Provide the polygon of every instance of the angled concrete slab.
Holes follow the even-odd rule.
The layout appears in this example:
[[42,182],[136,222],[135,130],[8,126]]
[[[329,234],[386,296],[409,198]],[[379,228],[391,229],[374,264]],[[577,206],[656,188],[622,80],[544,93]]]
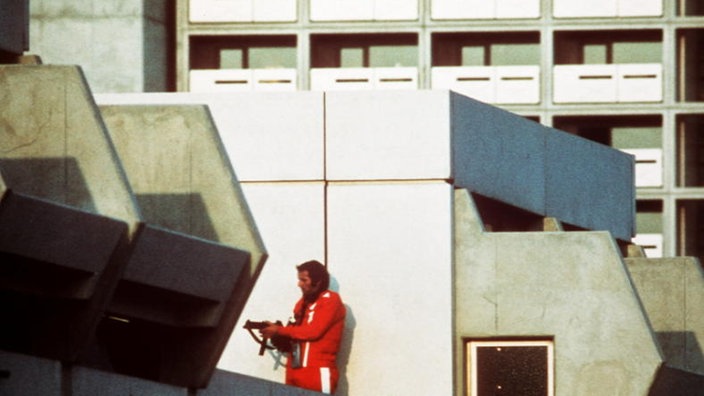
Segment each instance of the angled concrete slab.
[[598,394],[623,394],[646,395],[663,361],[658,344],[613,237],[605,232],[557,232],[485,233],[468,190],[455,190],[455,263],[454,296],[457,390],[466,387],[461,381],[464,366],[462,349],[466,339],[519,339],[523,337],[543,337],[555,344],[555,393],[583,396]]
[[268,93],[190,93],[104,94],[96,95],[96,101],[101,105],[121,105],[148,104],[152,105],[199,104],[207,105],[211,112],[218,131],[240,182],[283,181],[307,181],[324,179],[324,93],[304,92],[272,92]]
[[[129,238],[135,230],[134,223],[140,215],[116,155],[79,68],[68,66],[0,66],[0,173],[3,179],[0,206],[0,254],[7,270],[2,275],[3,303],[7,310],[5,330],[12,337],[3,337],[3,348],[72,362],[85,349],[125,263]],[[59,280],[60,288],[52,282]]]
[[143,222],[134,244],[134,249],[107,312],[114,317],[102,321],[102,329],[111,362],[120,372],[187,387],[205,387],[210,377],[267,257],[263,244],[209,112],[204,105],[182,106],[104,106],[100,109],[143,214]]
[[655,331],[668,366],[704,376],[704,274],[701,266],[697,259],[692,257],[661,258],[660,259],[630,258],[625,259],[634,284]]

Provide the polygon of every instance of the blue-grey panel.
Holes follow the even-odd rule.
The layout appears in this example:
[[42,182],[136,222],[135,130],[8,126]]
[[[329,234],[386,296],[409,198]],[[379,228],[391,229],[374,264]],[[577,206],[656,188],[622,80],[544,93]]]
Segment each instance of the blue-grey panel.
[[458,94],[451,92],[452,163],[455,185],[539,214],[545,214],[544,138],[543,133],[545,127],[517,115]]
[[63,394],[61,387],[61,365],[59,361],[51,360],[23,354],[18,354],[0,350],[0,369],[5,370],[5,376],[0,379],[0,395],[46,396],[59,396]]
[[558,130],[547,128],[546,151],[546,213],[566,223],[593,230],[608,230],[616,238],[630,240],[634,233],[635,202],[634,157],[607,146],[584,139]]

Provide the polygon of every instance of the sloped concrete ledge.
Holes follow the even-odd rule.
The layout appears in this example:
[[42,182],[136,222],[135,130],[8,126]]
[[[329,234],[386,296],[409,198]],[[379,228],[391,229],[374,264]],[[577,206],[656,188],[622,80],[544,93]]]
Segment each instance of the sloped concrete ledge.
[[583,396],[599,394],[613,394],[646,395],[663,360],[647,318],[613,238],[606,232],[484,233],[470,194],[465,190],[455,190],[455,265],[454,294],[456,322],[456,389],[463,389],[463,340],[477,338],[545,337],[555,341],[555,393]]
[[661,258],[660,259],[638,258],[625,258],[632,279],[659,341],[668,366],[704,376],[704,273],[698,260],[693,257]]

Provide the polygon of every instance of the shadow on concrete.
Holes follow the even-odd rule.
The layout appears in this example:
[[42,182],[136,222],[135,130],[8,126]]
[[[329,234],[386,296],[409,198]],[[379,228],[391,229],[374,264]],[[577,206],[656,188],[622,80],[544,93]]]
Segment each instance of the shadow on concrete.
[[0,170],[7,186],[16,192],[70,206],[92,213],[97,213],[96,207],[78,161],[72,157],[45,157],[43,158],[26,158],[18,159],[0,158]]
[[213,241],[220,242],[201,194],[195,193],[183,193],[179,194],[171,193],[169,194],[136,194],[137,201],[146,222],[171,230]]
[[[347,367],[349,360],[354,337],[354,332],[356,325],[356,321],[352,307],[345,303],[346,312],[345,327],[341,343],[337,358],[339,377],[338,386],[335,395],[340,396],[349,396],[349,383],[347,375]],[[340,292],[340,286],[336,278],[331,276],[330,283],[330,289],[339,293],[344,303],[344,296]]]
[[657,337],[669,366],[704,375],[704,353],[695,333],[690,331],[674,331],[670,332],[657,332]]

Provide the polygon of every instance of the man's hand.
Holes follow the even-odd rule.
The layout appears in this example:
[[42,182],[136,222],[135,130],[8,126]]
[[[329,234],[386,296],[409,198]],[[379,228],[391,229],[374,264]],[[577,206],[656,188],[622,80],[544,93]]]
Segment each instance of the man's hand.
[[267,321],[265,322],[267,326],[260,330],[260,335],[264,338],[270,338],[277,334],[279,330],[282,326]]

